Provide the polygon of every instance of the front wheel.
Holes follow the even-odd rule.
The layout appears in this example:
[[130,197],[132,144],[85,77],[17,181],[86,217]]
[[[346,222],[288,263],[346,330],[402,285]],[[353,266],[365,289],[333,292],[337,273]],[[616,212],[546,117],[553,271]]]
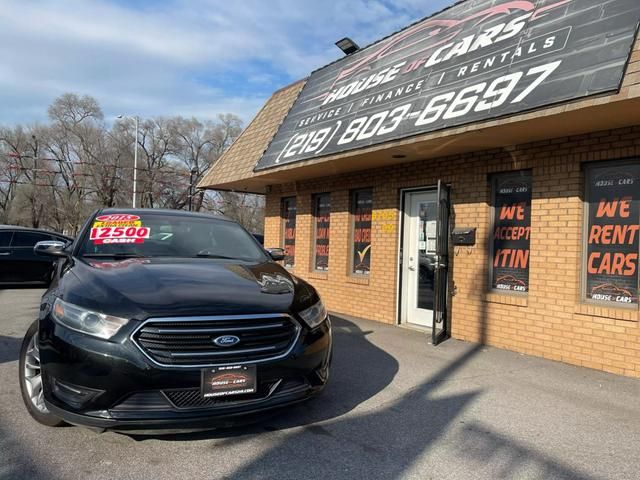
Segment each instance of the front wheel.
[[41,424],[54,427],[64,425],[63,421],[48,410],[44,402],[42,375],[40,360],[40,355],[38,341],[38,323],[36,320],[29,328],[23,340],[20,353],[19,362],[19,375],[20,385],[23,401],[28,411],[33,418]]

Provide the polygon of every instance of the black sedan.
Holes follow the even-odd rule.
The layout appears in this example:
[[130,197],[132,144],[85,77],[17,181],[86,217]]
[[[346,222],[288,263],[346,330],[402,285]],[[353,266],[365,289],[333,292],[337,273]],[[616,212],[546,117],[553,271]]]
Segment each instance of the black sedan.
[[313,287],[274,262],[284,256],[281,249],[264,250],[253,236],[236,223],[220,217],[184,212],[143,210],[102,210],[91,217],[72,246],[51,242],[38,243],[36,252],[61,258],[52,284],[42,299],[39,318],[25,335],[20,356],[20,383],[25,405],[35,420],[52,427],[65,422],[102,429],[149,431],[197,430],[255,420],[264,412],[308,399],[321,391],[328,380],[332,348],[331,325],[324,305]]
[[19,284],[30,285],[48,285],[51,280],[55,259],[39,256],[34,253],[34,246],[40,241],[56,241],[68,244],[72,242],[71,238],[57,233],[53,233],[48,231],[17,226],[0,225],[0,285],[15,285]]

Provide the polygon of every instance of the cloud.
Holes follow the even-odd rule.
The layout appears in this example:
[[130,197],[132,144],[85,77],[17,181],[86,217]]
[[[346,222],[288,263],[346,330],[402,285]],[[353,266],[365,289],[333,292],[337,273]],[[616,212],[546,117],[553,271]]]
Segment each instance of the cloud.
[[371,0],[269,0],[245,0],[232,2],[223,0],[142,0],[135,2],[124,0],[5,0],[0,11],[0,124],[45,121],[47,107],[55,97],[65,92],[88,94],[97,98],[108,117],[122,113],[146,116],[179,114],[213,119],[218,113],[233,112],[248,122],[272,91],[300,78],[341,55],[333,43],[343,36],[350,36],[362,46],[390,33],[445,5],[443,1],[434,2]]

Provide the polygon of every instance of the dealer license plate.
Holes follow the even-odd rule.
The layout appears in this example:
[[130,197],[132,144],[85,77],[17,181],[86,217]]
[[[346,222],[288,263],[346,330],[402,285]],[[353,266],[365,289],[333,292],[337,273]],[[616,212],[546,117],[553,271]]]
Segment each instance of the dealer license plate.
[[235,366],[224,366],[207,368],[202,371],[202,394],[204,398],[222,397],[255,393],[257,390],[257,374],[255,365],[237,365]]

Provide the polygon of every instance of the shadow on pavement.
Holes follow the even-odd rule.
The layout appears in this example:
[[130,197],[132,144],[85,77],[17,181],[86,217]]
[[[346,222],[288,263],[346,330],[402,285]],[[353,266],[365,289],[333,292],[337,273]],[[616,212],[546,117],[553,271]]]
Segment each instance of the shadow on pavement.
[[[303,415],[299,417],[306,426],[291,433],[285,432],[273,439],[273,446],[254,460],[233,473],[229,478],[321,478],[379,478],[392,479],[404,477],[419,458],[456,423],[456,418],[466,410],[481,392],[474,390],[454,395],[438,395],[434,393],[444,381],[474,356],[481,347],[474,347],[439,372],[398,399],[394,399],[373,410],[334,419],[318,424],[315,415]],[[289,428],[292,424],[291,417],[297,414],[293,411],[270,424],[277,428]],[[365,360],[356,374],[366,379],[375,375],[376,370]],[[233,438],[217,444],[216,448],[230,444],[241,443]],[[297,458],[302,461],[291,462],[291,458]],[[317,408],[332,408],[327,404]]]
[[27,448],[23,444],[23,440],[17,438],[13,433],[6,430],[0,421],[0,479],[15,480],[31,480],[42,479],[53,480],[56,478],[51,471],[42,467],[33,451]]
[[584,473],[580,473],[548,456],[525,445],[520,441],[492,431],[491,427],[476,422],[464,426],[460,433],[458,447],[462,456],[475,459],[479,463],[498,464],[502,466],[495,478],[524,478],[533,471],[537,478],[584,480],[594,480],[598,478]]
[[14,361],[18,360],[22,339],[8,336],[0,335],[0,364]]

